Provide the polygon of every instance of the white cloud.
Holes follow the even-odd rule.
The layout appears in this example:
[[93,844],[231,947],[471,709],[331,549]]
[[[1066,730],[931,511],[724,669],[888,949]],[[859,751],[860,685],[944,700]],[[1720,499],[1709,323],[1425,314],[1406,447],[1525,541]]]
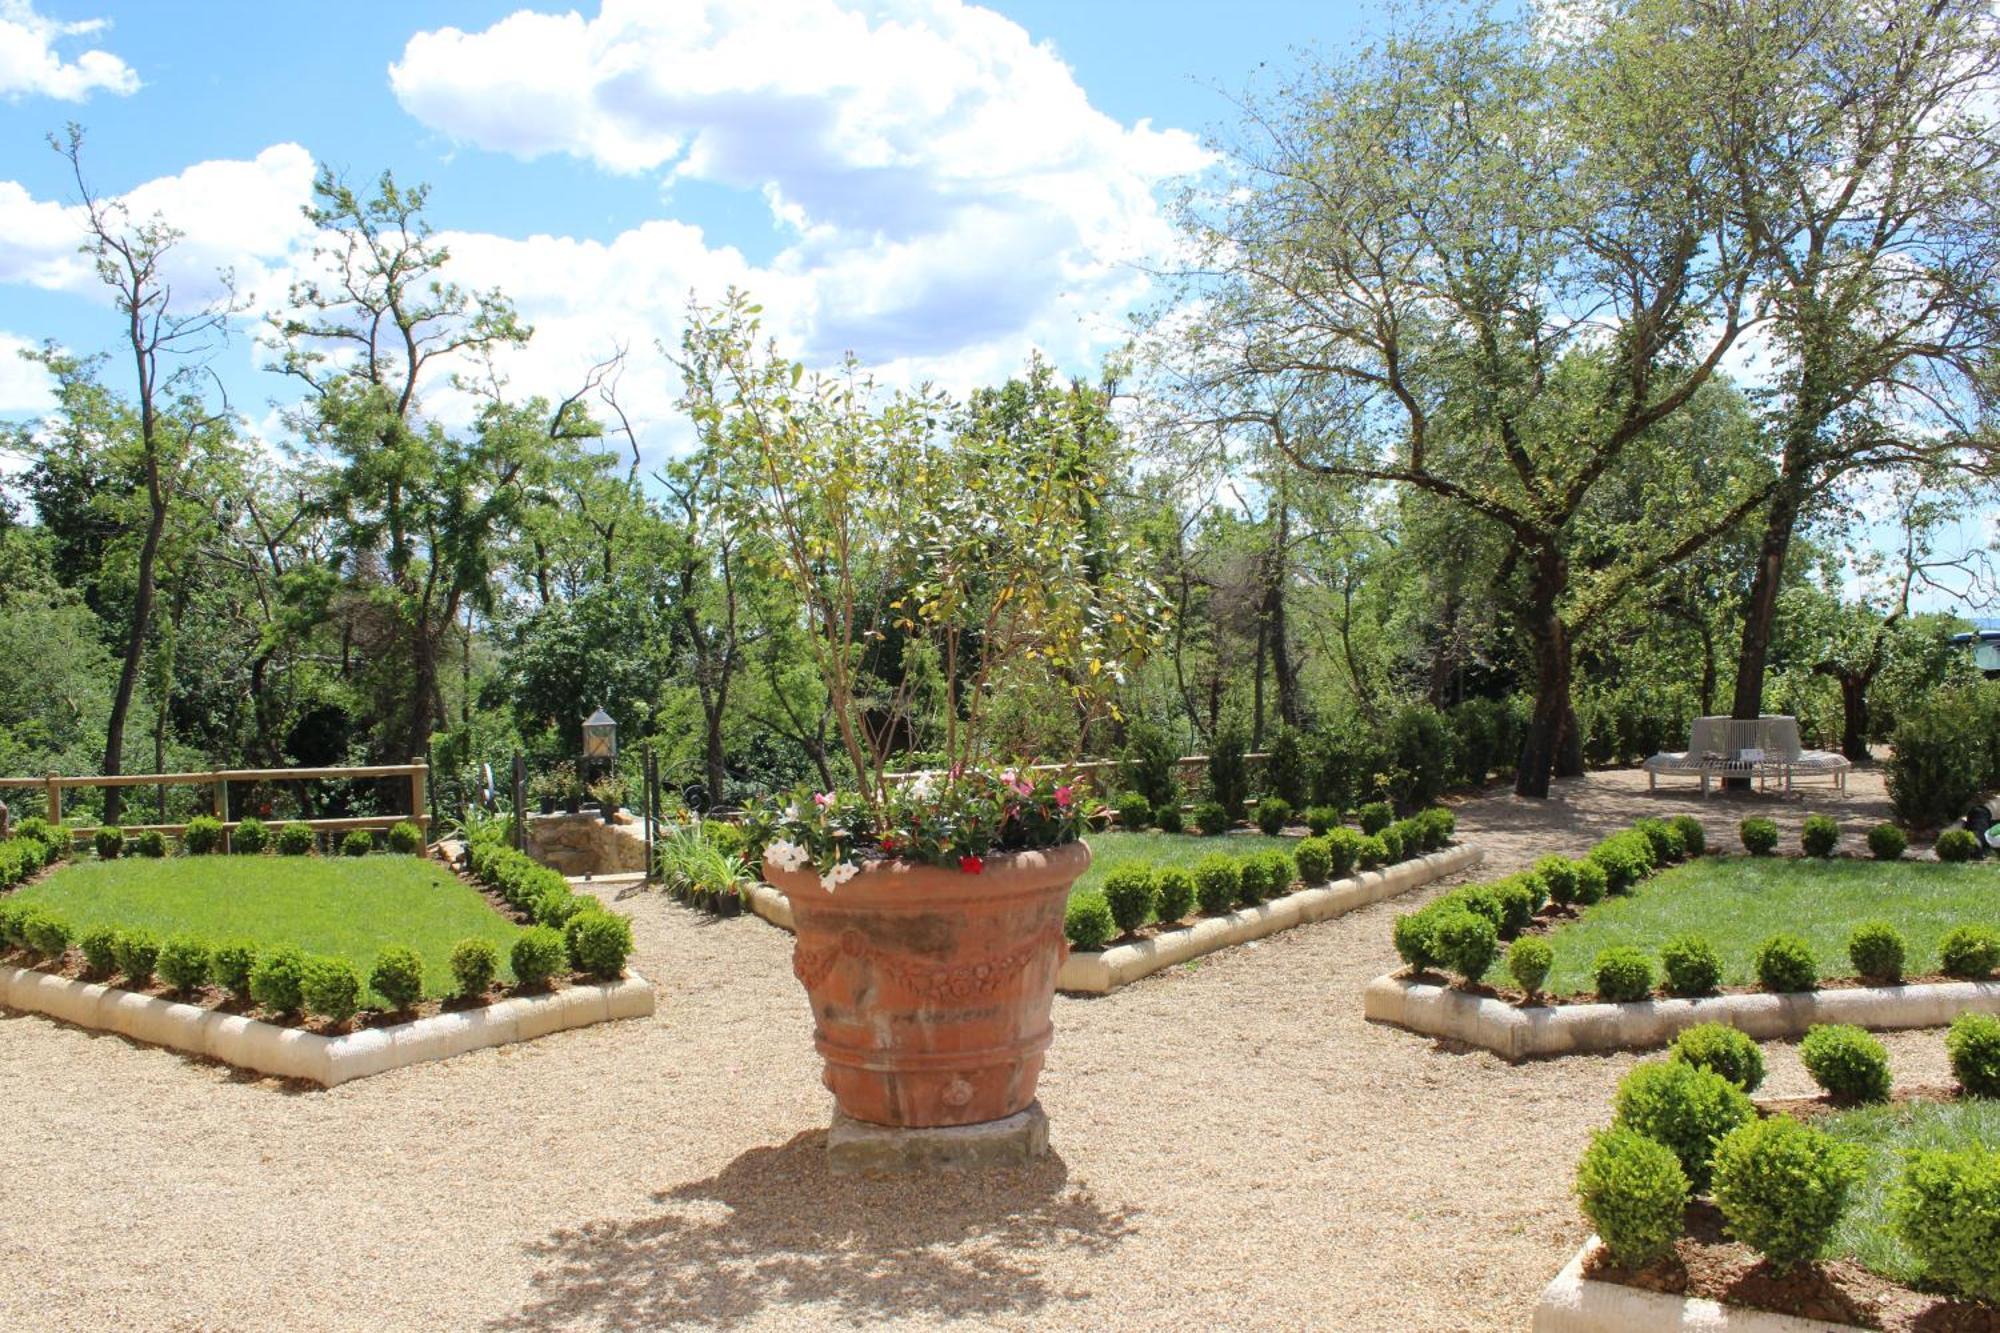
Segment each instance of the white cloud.
[[0,0],[0,98],[16,100],[29,95],[44,95],[67,101],[82,101],[98,88],[128,96],[140,87],[136,72],[119,57],[97,47],[85,50],[73,60],[65,60],[56,49],[58,42],[102,32],[109,24],[101,19],[62,23],[37,13],[30,0]]
[[52,379],[43,368],[23,358],[23,351],[39,350],[40,344],[0,330],[0,417],[30,417],[50,410],[55,404]]

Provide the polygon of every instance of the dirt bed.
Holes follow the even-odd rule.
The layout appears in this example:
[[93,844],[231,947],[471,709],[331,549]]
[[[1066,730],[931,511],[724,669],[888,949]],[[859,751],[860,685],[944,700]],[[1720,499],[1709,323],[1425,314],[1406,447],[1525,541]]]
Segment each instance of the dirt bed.
[[[1572,1165],[1633,1055],[1514,1066],[1361,1020],[1362,985],[1395,965],[1388,924],[1436,887],[1168,971],[1103,998],[1057,1000],[1057,1039],[1042,1086],[1055,1154],[1037,1169],[994,1179],[858,1182],[829,1178],[822,1157],[829,1111],[785,934],[752,917],[716,921],[645,893],[623,899],[638,928],[636,966],[660,988],[658,1014],[406,1069],[327,1091],[300,1091],[44,1019],[0,1011],[0,1123],[8,1127],[0,1198],[0,1327],[270,1328],[821,1327],[880,1323],[1050,1328],[1524,1329],[1537,1292],[1575,1250],[1585,1232],[1566,1193]],[[1494,795],[1461,807],[1461,835],[1489,848],[1488,873],[1588,843],[1641,813],[1699,812],[1719,840],[1749,808],[1776,812],[1791,837],[1805,809],[1829,809],[1855,830],[1882,817],[1880,780],[1864,770],[1846,799],[1648,797],[1642,773],[1610,773],[1565,783],[1547,804]],[[1939,1033],[1887,1035],[1899,1079],[1948,1082]],[[1811,1091],[1791,1047],[1772,1045],[1768,1096]]]

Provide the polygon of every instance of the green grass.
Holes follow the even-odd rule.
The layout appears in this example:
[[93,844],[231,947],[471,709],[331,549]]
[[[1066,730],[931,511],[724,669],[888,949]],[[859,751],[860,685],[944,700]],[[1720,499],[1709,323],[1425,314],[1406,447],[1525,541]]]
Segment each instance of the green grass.
[[1591,965],[1599,950],[1614,945],[1638,946],[1657,962],[1659,946],[1678,933],[1691,932],[1704,936],[1722,959],[1726,984],[1754,984],[1753,952],[1764,939],[1779,932],[1797,933],[1809,943],[1824,977],[1852,976],[1845,944],[1855,924],[1874,919],[1886,920],[1902,931],[1908,947],[1905,974],[1918,975],[1937,971],[1936,941],[1955,925],[1977,922],[2000,927],[2000,870],[1988,865],[1706,856],[1642,882],[1631,896],[1607,898],[1549,936],[1556,957],[1546,987],[1555,996],[1592,990]]
[[77,862],[17,891],[19,901],[43,903],[79,932],[95,925],[148,928],[162,937],[183,929],[213,942],[242,938],[267,948],[290,943],[310,953],[346,958],[366,976],[380,950],[391,944],[408,945],[425,960],[425,995],[438,998],[450,992],[449,954],[456,942],[472,935],[492,940],[500,952],[503,979],[512,980],[506,961],[518,928],[499,915],[481,895],[436,863],[409,856],[373,855],[362,858],[212,856]]
[[1850,1198],[1850,1206],[1836,1231],[1833,1254],[1854,1259],[1871,1270],[1906,1283],[1919,1276],[1919,1266],[1897,1237],[1886,1203],[1901,1175],[1903,1151],[1930,1148],[1961,1149],[1976,1146],[2000,1148],[2000,1100],[1968,1100],[1952,1103],[1914,1103],[1866,1107],[1842,1112],[1816,1122],[1829,1133],[1866,1151],[1866,1176]]
[[1073,887],[1071,896],[1096,889],[1111,870],[1122,864],[1143,863],[1158,869],[1173,866],[1188,868],[1211,853],[1222,852],[1238,859],[1271,849],[1292,851],[1301,839],[1289,837],[1270,837],[1256,833],[1239,833],[1210,837],[1188,834],[1168,834],[1156,830],[1141,832],[1108,831],[1090,835],[1086,839],[1094,857],[1090,868]]

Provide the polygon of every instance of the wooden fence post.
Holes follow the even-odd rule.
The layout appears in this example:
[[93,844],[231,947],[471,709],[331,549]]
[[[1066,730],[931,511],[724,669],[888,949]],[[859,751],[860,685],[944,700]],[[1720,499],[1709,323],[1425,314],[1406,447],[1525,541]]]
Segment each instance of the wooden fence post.
[[47,809],[47,819],[52,827],[60,826],[62,817],[61,788],[58,781],[59,775],[52,772],[46,775]]
[[426,807],[426,789],[427,767],[420,756],[412,760],[410,813],[411,821],[423,825],[428,823],[428,813]]
[[526,803],[526,774],[524,757],[517,753],[512,756],[511,771],[511,800],[513,816],[515,850],[525,853],[526,841],[525,829],[526,825],[525,807]]
[[228,783],[226,779],[218,778],[212,786],[212,795],[216,817],[223,822],[221,845],[222,850],[226,855],[232,851],[231,832],[229,828],[229,812]]

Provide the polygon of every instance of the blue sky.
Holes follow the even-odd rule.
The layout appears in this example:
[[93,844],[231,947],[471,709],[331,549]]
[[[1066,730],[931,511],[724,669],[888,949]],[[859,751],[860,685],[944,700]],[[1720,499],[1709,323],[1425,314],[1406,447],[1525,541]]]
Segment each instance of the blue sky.
[[[1001,0],[982,8],[947,0],[634,0],[581,9],[432,0],[420,6],[84,0],[0,0],[0,360],[46,337],[83,350],[105,346],[117,331],[102,296],[74,257],[73,185],[43,137],[72,119],[87,127],[86,161],[94,187],[183,227],[184,291],[227,264],[260,313],[309,262],[311,238],[297,219],[317,160],[365,181],[383,168],[432,186],[430,217],[448,237],[464,281],[507,289],[539,335],[507,369],[524,391],[560,392],[612,345],[630,348],[625,400],[670,446],[672,376],[651,343],[675,337],[689,290],[713,297],[730,281],[753,288],[788,350],[823,363],[850,349],[896,378],[934,377],[956,387],[1003,376],[1037,347],[1072,371],[1087,371],[1119,342],[1126,313],[1149,294],[1139,266],[1171,240],[1161,202],[1177,176],[1202,165],[1201,136],[1234,121],[1229,95],[1300,46],[1343,47],[1368,21],[1362,7],[1242,0],[1219,23],[1212,3]],[[268,431],[285,383],[262,373],[250,318],[217,362],[237,408]],[[0,366],[0,417],[32,410],[45,399],[38,373]]]

